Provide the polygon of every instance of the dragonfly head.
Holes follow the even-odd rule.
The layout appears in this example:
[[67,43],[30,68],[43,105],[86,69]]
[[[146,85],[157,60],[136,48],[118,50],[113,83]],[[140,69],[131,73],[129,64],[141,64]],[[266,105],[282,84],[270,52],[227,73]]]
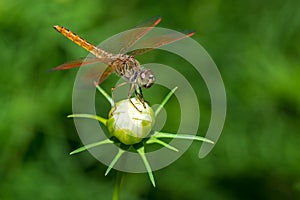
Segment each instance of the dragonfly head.
[[138,79],[138,83],[139,85],[144,87],[145,88],[150,88],[153,84],[155,81],[155,77],[153,73],[150,69],[142,69],[139,74]]

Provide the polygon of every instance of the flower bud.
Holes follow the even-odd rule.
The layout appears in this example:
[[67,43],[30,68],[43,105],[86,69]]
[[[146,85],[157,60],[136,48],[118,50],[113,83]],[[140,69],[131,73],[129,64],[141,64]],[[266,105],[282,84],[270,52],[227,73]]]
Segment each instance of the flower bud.
[[123,143],[127,145],[130,145],[138,143],[149,134],[155,122],[154,112],[150,106],[145,102],[146,109],[141,102],[135,98],[131,98],[131,100],[138,109],[138,110],[133,106],[129,99],[123,100],[116,103],[115,107],[112,108],[109,114],[109,118],[107,122],[107,127],[110,133],[117,138]]

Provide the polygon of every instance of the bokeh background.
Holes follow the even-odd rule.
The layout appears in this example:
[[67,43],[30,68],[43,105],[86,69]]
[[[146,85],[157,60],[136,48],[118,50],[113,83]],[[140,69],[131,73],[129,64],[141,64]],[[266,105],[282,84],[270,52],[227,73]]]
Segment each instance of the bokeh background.
[[[122,1],[51,0],[51,1],[0,0],[0,52],[1,58],[0,83],[0,199],[111,199],[113,190],[114,172],[105,177],[106,166],[100,163],[87,152],[70,157],[68,153],[81,145],[72,120],[65,117],[72,112],[72,89],[77,70],[62,71],[49,73],[47,70],[67,61],[86,56],[87,52],[66,39],[53,30],[52,26],[58,24],[69,28],[96,44],[115,34],[128,29],[153,16],[160,15],[164,18],[160,26],[177,30],[194,29],[198,32],[194,37],[210,54],[219,68],[226,88],[228,103],[227,117],[223,133],[214,149],[206,158],[199,160],[197,156],[201,144],[195,141],[190,149],[179,159],[171,165],[154,173],[157,187],[153,189],[146,174],[125,174],[122,184],[121,199],[300,199],[300,94],[299,90],[300,80],[299,58],[300,54],[300,4],[298,0],[250,1],[229,0],[149,1],[128,0]],[[199,93],[201,112],[200,135],[205,133],[210,117],[209,97],[203,85],[203,93]],[[141,62],[160,62],[171,65],[182,61],[171,58],[159,50],[140,57]],[[186,63],[181,63],[188,76],[190,66]]]

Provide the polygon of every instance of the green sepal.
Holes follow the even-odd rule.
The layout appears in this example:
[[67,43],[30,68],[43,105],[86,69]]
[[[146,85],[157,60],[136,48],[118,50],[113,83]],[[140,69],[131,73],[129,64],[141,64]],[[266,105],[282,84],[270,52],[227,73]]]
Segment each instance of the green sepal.
[[105,144],[114,144],[112,143],[114,142],[109,139],[105,139],[105,140],[98,142],[93,143],[88,145],[83,146],[71,152],[70,155],[71,155],[84,151],[93,147],[99,146]]
[[111,105],[112,108],[114,106],[114,102],[110,96],[98,85],[96,85],[97,90],[104,96]]
[[146,141],[146,144],[150,144],[155,143],[159,144],[167,148],[176,152],[178,152],[178,149],[160,140],[155,137],[150,137],[150,139]]
[[155,111],[154,113],[155,117],[158,115],[161,110],[171,97],[178,88],[179,87],[176,87],[172,89],[166,96],[163,100],[162,102]]
[[144,163],[149,176],[151,182],[154,187],[156,186],[155,183],[154,177],[149,163],[145,155],[144,146],[138,149],[137,150],[137,151],[141,157]]
[[214,142],[213,141],[208,139],[204,137],[192,135],[186,134],[176,134],[161,132],[155,132],[151,137],[161,138],[165,138],[182,139],[195,140],[209,143],[214,144]]
[[74,118],[85,118],[94,119],[100,122],[106,126],[107,120],[107,119],[101,117],[96,115],[88,114],[73,114],[66,116],[69,118],[73,117]]
[[112,161],[107,169],[105,173],[105,176],[108,174],[115,164],[120,158],[123,154],[125,151],[123,149],[119,148],[119,150],[117,154]]

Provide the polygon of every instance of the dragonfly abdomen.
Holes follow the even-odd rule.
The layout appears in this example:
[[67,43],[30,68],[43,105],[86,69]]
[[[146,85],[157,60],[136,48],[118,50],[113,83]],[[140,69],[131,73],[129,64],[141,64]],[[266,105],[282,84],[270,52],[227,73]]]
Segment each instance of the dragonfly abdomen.
[[100,58],[110,55],[112,55],[95,46],[89,42],[73,32],[69,30],[68,29],[61,26],[56,25],[54,28],[63,35],[78,45],[82,47],[86,50],[95,55],[96,57]]

